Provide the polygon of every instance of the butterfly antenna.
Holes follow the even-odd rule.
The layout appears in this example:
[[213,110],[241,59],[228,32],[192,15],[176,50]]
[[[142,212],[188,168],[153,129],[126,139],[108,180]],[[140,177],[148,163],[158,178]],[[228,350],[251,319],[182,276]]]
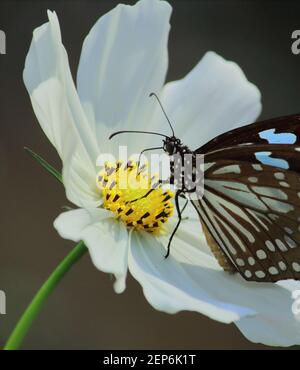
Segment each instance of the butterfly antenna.
[[174,130],[170,121],[163,107],[161,102],[156,93],[152,92],[153,93],[150,93],[149,97],[153,97],[154,96],[159,104],[163,113],[164,113],[164,115],[167,120],[172,131],[172,135],[175,136]]
[[137,133],[148,134],[161,136],[167,138],[168,138],[168,136],[160,133],[154,132],[145,131],[129,130],[121,130],[123,131],[119,131],[115,132],[109,136],[109,140],[113,138],[114,136],[125,133]]

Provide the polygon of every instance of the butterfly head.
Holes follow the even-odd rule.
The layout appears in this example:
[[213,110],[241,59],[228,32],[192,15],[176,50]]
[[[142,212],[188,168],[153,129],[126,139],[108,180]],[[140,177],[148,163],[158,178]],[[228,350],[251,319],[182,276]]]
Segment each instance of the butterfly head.
[[180,139],[179,139],[174,136],[170,137],[165,137],[167,138],[163,140],[163,149],[167,154],[172,155],[178,152],[182,144],[181,143]]
[[157,132],[148,131],[130,130],[124,130],[115,132],[111,135],[110,135],[109,139],[112,139],[114,136],[125,133],[138,133],[154,135],[160,136],[164,138],[163,141],[163,146],[161,147],[151,148],[147,149],[142,152],[153,149],[162,149],[169,155],[173,155],[176,153],[182,153],[186,152],[185,147],[187,150],[187,147],[182,144],[181,140],[176,137],[171,123],[158,97],[155,93],[151,93],[149,97],[155,97],[160,106],[165,117],[171,129],[172,135],[170,136]]

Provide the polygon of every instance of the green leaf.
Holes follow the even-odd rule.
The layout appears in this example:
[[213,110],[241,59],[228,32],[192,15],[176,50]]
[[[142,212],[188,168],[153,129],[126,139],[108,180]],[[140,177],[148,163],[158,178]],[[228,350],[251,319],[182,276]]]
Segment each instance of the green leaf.
[[62,183],[62,176],[59,171],[58,171],[45,160],[39,155],[30,149],[31,148],[24,147],[24,150],[33,158],[47,171],[53,176],[61,183]]
[[70,211],[75,209],[69,206],[65,205],[60,208],[65,211]]

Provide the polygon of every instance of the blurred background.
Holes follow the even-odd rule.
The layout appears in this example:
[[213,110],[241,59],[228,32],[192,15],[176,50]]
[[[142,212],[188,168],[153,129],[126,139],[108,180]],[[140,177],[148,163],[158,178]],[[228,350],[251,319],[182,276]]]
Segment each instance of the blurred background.
[[[23,146],[28,146],[45,157],[53,165],[60,169],[59,158],[38,125],[22,80],[22,71],[34,28],[46,22],[46,9],[55,10],[58,15],[73,74],[75,74],[83,41],[89,30],[99,17],[111,9],[119,2],[110,0],[82,1],[0,1],[0,29],[6,32],[7,40],[7,55],[0,55],[0,186],[1,202],[0,288],[7,294],[7,314],[0,316],[0,346],[2,346],[19,317],[37,290],[55,267],[70,250],[73,244],[60,238],[52,226],[53,221],[67,203],[63,188],[24,153]],[[257,349],[266,347],[248,342],[234,325],[220,324],[196,313],[186,312],[170,315],[155,311],[145,300],[140,286],[130,276],[125,294],[115,295],[109,276],[95,270],[87,254],[67,275],[51,297],[30,331],[23,345],[23,349]],[[300,55],[293,55],[291,51],[291,32],[300,28],[300,3],[295,1],[171,1],[173,9],[169,47],[170,61],[168,80],[180,79],[196,64],[206,51],[213,50],[230,60],[237,62],[244,71],[249,80],[255,83],[263,94],[263,118],[300,112]]]

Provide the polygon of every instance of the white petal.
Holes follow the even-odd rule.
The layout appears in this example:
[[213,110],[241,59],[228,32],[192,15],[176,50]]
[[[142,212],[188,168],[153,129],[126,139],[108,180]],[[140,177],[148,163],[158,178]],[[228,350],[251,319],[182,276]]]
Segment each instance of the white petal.
[[[215,291],[210,289],[211,285],[210,278],[218,280],[219,286],[222,281],[222,276],[219,271],[210,270],[202,268],[202,281],[195,280],[192,275],[185,265],[178,262],[171,256],[166,259],[164,258],[165,250],[156,240],[153,236],[147,234],[133,233],[132,241],[129,252],[129,268],[131,273],[139,282],[142,285],[144,293],[149,303],[159,310],[169,313],[175,313],[181,310],[187,310],[200,312],[216,320],[228,323],[239,319],[244,316],[254,314],[252,310],[245,308],[243,304],[237,305],[221,300],[215,295]],[[204,274],[208,270],[208,275]]]
[[[256,86],[249,82],[240,68],[237,64],[226,60],[220,56],[213,52],[208,52],[188,75],[181,80],[169,83],[164,87],[161,99],[167,113],[175,129],[176,135],[182,139],[184,143],[192,149],[198,148],[205,143],[216,136],[235,127],[254,122],[257,118],[261,110],[260,93]],[[164,132],[169,134],[168,126],[159,108],[154,117],[152,124],[153,129],[164,127]]]
[[[197,250],[201,251],[204,255],[201,254],[201,257],[194,261],[195,264],[201,264],[205,263],[205,266],[208,267],[208,263],[212,269],[213,268],[220,270],[220,268],[209,247],[206,242],[206,239],[202,229],[198,214],[195,210],[190,201],[182,214],[183,218],[179,228],[174,236],[174,240],[178,239],[184,242],[188,240],[191,245]],[[170,235],[174,229],[178,220],[177,214],[175,210],[173,217],[165,224],[166,233],[160,237],[162,243],[166,246],[168,242]],[[184,255],[184,263],[186,257]],[[175,256],[178,258],[180,256]]]
[[74,153],[64,160],[63,173],[63,180],[66,190],[66,195],[68,199],[79,207],[85,208],[96,207],[102,204],[102,198],[101,191],[97,188],[96,181],[97,173],[96,166],[91,166],[89,162],[87,161],[85,156],[82,156],[81,151],[74,148]]
[[[167,53],[167,42],[169,30],[169,19],[171,11],[170,5],[164,1],[150,0],[141,0],[135,6],[119,5],[100,19],[91,30],[84,43],[78,71],[77,84],[80,97],[90,122],[96,128],[97,136],[101,143],[101,152],[110,152],[110,143],[117,144],[117,138],[110,142],[106,139],[113,132],[120,129],[142,129],[144,124],[148,122],[155,103],[149,97],[149,93],[153,91],[159,91],[163,85],[167,69],[168,60]],[[137,137],[133,138],[126,135],[120,142],[127,143],[133,151],[133,145],[138,142]]]
[[116,279],[114,286],[116,292],[121,293],[125,288],[125,283],[127,271],[128,235],[126,228],[122,223],[113,218],[111,212],[101,209],[88,209],[90,210],[79,209],[63,213],[54,221],[54,226],[63,238],[69,239],[77,242],[83,240],[89,250],[94,265],[101,271],[114,274]]
[[[272,295],[264,294],[260,299],[256,301],[256,306],[259,311],[259,315],[252,319],[248,318],[245,318],[236,323],[237,326],[245,336],[249,340],[256,343],[261,343],[274,346],[291,346],[300,344],[300,293],[300,282],[292,280],[278,282],[275,286],[278,286],[276,293],[274,291]],[[295,297],[292,293],[295,292]],[[293,309],[297,310],[294,313]]]
[[59,153],[62,159],[68,154],[73,145],[78,142],[82,143],[82,150],[89,154],[92,159],[93,165],[98,151],[96,147],[90,127],[89,127],[74,85],[70,71],[67,54],[62,44],[59,23],[55,12],[48,11],[49,22],[34,30],[32,42],[26,60],[23,76],[25,84],[32,100],[33,107],[44,131]]
[[202,289],[208,289],[211,294],[218,300],[236,305],[242,305],[258,313],[255,316],[242,318],[235,323],[244,335],[251,341],[275,346],[288,346],[296,344],[300,344],[300,323],[299,316],[293,314],[292,310],[292,306],[294,302],[291,292],[296,289],[300,290],[300,286],[299,282],[291,281],[286,281],[276,284],[247,282],[237,275],[232,276],[222,271],[213,257],[205,252],[205,248],[200,244],[204,244],[203,233],[199,233],[198,240],[194,232],[188,234],[188,229],[191,226],[183,223],[183,227],[179,229],[178,235],[174,239],[171,252],[174,258],[180,262],[191,279],[197,282]]
[[[82,182],[86,182],[84,186],[86,195],[91,184],[95,185],[95,166],[98,150],[94,136],[88,124],[73,82],[66,52],[62,44],[59,24],[56,14],[48,11],[49,22],[36,29],[33,34],[32,42],[26,59],[23,77],[36,115],[43,130],[58,152],[63,162],[64,172],[63,176],[69,200],[80,206],[79,200],[81,192],[77,187],[77,196],[74,191],[69,190],[69,184],[76,188],[76,182],[67,177],[71,172],[70,165],[75,163],[74,168],[84,168],[92,177],[92,183],[88,177],[82,178]],[[95,197],[94,193],[90,201]]]

